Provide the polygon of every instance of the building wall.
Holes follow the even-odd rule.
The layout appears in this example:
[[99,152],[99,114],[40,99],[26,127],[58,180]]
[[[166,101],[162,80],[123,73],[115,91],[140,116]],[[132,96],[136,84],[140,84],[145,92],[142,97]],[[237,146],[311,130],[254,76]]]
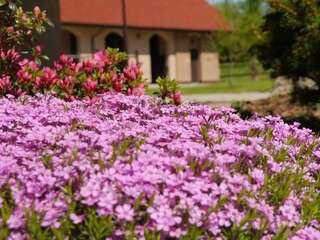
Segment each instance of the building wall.
[[202,52],[200,55],[200,76],[201,82],[212,82],[219,81],[220,79],[220,74],[219,57],[218,53],[207,51],[209,52]]
[[191,59],[189,43],[189,39],[186,33],[177,33],[175,34],[176,54],[176,63],[177,69],[176,67],[177,75],[177,79],[181,82],[191,82]]
[[[179,82],[192,83],[191,57],[190,48],[191,50],[190,39],[190,34],[187,32],[134,30],[130,29],[128,32],[128,47],[129,63],[140,63],[145,76],[149,82],[151,82],[152,76],[151,66],[150,45],[149,40],[156,34],[166,41],[166,45],[168,77],[177,79]],[[78,39],[78,51],[81,59],[87,58],[91,53],[105,48],[105,38],[111,33],[116,33],[122,36],[122,30],[118,28],[87,27],[75,26],[63,26],[63,29],[73,33]],[[198,82],[210,82],[219,80],[219,69],[218,54],[208,48],[204,43],[199,50],[199,61],[198,65],[199,77]]]
[[212,47],[209,43],[209,40],[204,37],[202,40],[201,44],[200,63],[200,76],[201,82],[212,82],[219,81],[220,79],[220,72],[219,55]]

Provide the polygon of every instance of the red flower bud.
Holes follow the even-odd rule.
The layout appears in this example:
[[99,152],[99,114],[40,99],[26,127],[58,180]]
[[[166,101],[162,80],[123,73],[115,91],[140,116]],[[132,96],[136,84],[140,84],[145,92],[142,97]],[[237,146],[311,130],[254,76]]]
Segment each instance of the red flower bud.
[[14,32],[14,28],[15,27],[11,26],[7,28],[7,33],[13,33]]
[[180,105],[182,101],[181,98],[181,91],[176,91],[175,93],[171,94],[170,98],[172,99],[175,105]]
[[33,10],[33,12],[36,18],[39,19],[39,18],[41,14],[41,8],[40,10],[39,6],[35,6]]
[[90,77],[83,85],[84,89],[87,93],[91,93],[95,91],[97,87],[97,81],[93,80]]

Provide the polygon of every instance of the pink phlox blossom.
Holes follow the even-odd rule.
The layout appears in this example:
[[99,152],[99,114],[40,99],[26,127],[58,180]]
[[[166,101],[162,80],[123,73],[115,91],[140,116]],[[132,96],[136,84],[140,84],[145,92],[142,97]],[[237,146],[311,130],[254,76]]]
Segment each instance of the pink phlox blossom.
[[117,206],[115,210],[116,210],[116,215],[118,219],[128,221],[132,221],[134,217],[134,211],[130,205],[128,204],[123,204],[125,205],[121,205]]

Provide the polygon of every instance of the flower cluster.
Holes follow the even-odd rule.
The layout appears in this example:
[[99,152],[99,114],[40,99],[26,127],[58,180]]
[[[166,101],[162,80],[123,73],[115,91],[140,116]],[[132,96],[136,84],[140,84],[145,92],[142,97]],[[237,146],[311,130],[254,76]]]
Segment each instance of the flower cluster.
[[[113,49],[104,50],[96,53],[92,59],[78,62],[72,58],[65,55],[62,55],[52,68],[46,67],[42,67],[32,59],[22,58],[20,54],[13,49],[6,51],[0,51],[0,68],[2,66],[0,78],[0,97],[9,94],[17,96],[51,92],[60,97],[69,100],[80,99],[88,97],[92,98],[97,94],[106,92],[111,90],[126,93],[129,95],[134,95],[139,96],[144,94],[144,80],[139,65],[133,64],[123,68],[119,67],[126,58],[125,54]],[[41,55],[41,48],[37,47],[37,56]],[[6,66],[12,67],[6,71]]]
[[[272,239],[315,240],[320,239],[320,198],[319,194],[320,142],[308,129],[299,129],[298,125],[286,125],[281,119],[272,117],[243,120],[230,109],[213,109],[207,106],[187,104],[177,107],[173,105],[163,105],[159,100],[145,96],[127,96],[110,92],[99,96],[93,101],[64,101],[49,95],[25,96],[18,99],[1,98],[0,106],[0,239],[180,239]],[[134,76],[135,70],[127,70],[124,77]],[[64,65],[71,65],[68,58],[63,58]],[[87,87],[89,92],[92,86],[89,82]],[[90,63],[82,63],[84,68]],[[48,77],[53,74],[48,70]]]

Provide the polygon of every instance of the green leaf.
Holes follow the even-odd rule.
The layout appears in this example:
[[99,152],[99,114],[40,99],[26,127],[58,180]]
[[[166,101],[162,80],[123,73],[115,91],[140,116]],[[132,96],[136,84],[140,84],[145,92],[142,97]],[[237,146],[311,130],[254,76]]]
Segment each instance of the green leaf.
[[7,4],[7,1],[5,0],[0,0],[0,7],[5,6],[3,5]]
[[110,236],[112,234],[114,227],[114,225],[112,217],[99,217],[96,213],[94,209],[89,209],[87,213],[86,214],[86,218],[83,225],[79,228],[81,228],[81,235],[79,239],[88,239],[103,240]]
[[273,240],[283,240],[288,239],[289,235],[289,230],[287,226],[283,226],[280,230],[272,239]]

